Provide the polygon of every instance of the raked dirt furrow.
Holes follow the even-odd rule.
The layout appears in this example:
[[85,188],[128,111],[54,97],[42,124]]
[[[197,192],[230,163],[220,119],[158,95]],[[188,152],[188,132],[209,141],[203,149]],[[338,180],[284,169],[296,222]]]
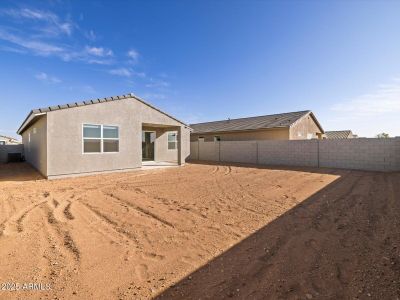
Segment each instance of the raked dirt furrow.
[[142,243],[135,233],[120,225],[118,223],[102,212],[97,208],[91,205],[81,201],[79,202],[84,206],[92,213],[105,223],[112,227],[114,231],[124,236],[135,243],[138,247],[143,247]]
[[31,212],[42,204],[46,202],[47,202],[47,200],[43,200],[32,204],[28,206],[23,210],[13,215],[0,225],[0,236],[4,234],[5,235],[12,235],[18,233],[20,233],[24,231],[23,221]]

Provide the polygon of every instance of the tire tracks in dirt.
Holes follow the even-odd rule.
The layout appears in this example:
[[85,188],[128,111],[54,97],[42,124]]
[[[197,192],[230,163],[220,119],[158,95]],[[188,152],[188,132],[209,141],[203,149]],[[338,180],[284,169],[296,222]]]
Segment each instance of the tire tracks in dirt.
[[[6,231],[11,234],[15,231],[19,233],[23,232],[23,222],[24,220],[31,212],[42,204],[46,202],[48,200],[44,200],[30,205],[21,213],[17,213],[7,219],[1,224],[0,225],[0,238],[4,233]],[[15,230],[6,227],[13,226],[14,224]]]
[[136,235],[122,226],[121,226],[115,221],[110,218],[95,207],[91,205],[81,201],[78,201],[101,220],[113,228],[116,232],[121,234],[123,235],[130,240],[134,242],[138,247],[143,248],[142,244]]
[[45,212],[47,216],[47,222],[54,228],[56,232],[62,240],[63,241],[63,245],[73,256],[76,261],[79,262],[80,258],[80,251],[73,239],[70,233],[65,227],[66,224],[62,224],[56,219],[54,215],[54,211],[48,203],[44,203],[42,207]]
[[74,218],[74,217],[71,212],[70,210],[72,203],[71,201],[67,200],[68,203],[64,209],[63,212],[65,216],[68,220],[73,220]]
[[140,213],[161,223],[171,228],[175,228],[173,224],[157,215],[153,213],[146,209],[132,203],[117,196],[112,193],[106,193],[102,192],[106,195],[112,198],[117,200],[119,202],[126,205]]

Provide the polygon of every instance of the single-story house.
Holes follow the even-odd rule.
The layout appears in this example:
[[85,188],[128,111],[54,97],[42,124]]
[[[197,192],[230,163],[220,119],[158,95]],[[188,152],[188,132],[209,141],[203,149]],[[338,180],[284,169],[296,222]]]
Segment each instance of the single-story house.
[[16,139],[11,137],[0,135],[0,145],[17,145],[21,143]]
[[328,139],[350,139],[359,137],[357,135],[353,134],[351,130],[343,130],[339,131],[325,131],[325,138]]
[[310,110],[304,111],[276,114],[235,119],[230,119],[205,123],[189,124],[193,130],[191,134],[191,141],[233,141],[256,140],[293,140],[316,139],[321,139],[324,133],[323,129],[313,113]]
[[32,110],[16,132],[22,136],[26,160],[47,178],[54,178],[73,175],[141,168],[143,161],[166,162],[172,162],[182,166],[190,151],[190,127],[182,122],[149,104],[133,94],[84,101]]

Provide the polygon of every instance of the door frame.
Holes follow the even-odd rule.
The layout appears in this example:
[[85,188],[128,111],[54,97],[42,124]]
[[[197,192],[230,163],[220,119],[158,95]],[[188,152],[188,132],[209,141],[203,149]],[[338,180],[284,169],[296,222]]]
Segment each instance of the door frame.
[[[149,132],[147,133],[154,133],[155,135],[154,146],[153,153],[153,157],[154,155],[153,161],[156,161],[156,148],[157,132],[154,130],[142,130],[141,140],[142,140],[141,142],[143,143],[143,133]],[[141,159],[142,163],[144,161],[143,158],[143,153],[142,151]],[[143,152],[143,147],[142,150]]]

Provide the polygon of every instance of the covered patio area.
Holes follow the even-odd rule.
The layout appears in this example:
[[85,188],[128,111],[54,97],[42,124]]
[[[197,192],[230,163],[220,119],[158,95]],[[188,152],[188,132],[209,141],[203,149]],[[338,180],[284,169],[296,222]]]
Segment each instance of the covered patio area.
[[142,123],[142,167],[164,167],[181,165],[184,160],[182,148],[182,139],[181,128],[178,126],[171,126],[160,124]]

